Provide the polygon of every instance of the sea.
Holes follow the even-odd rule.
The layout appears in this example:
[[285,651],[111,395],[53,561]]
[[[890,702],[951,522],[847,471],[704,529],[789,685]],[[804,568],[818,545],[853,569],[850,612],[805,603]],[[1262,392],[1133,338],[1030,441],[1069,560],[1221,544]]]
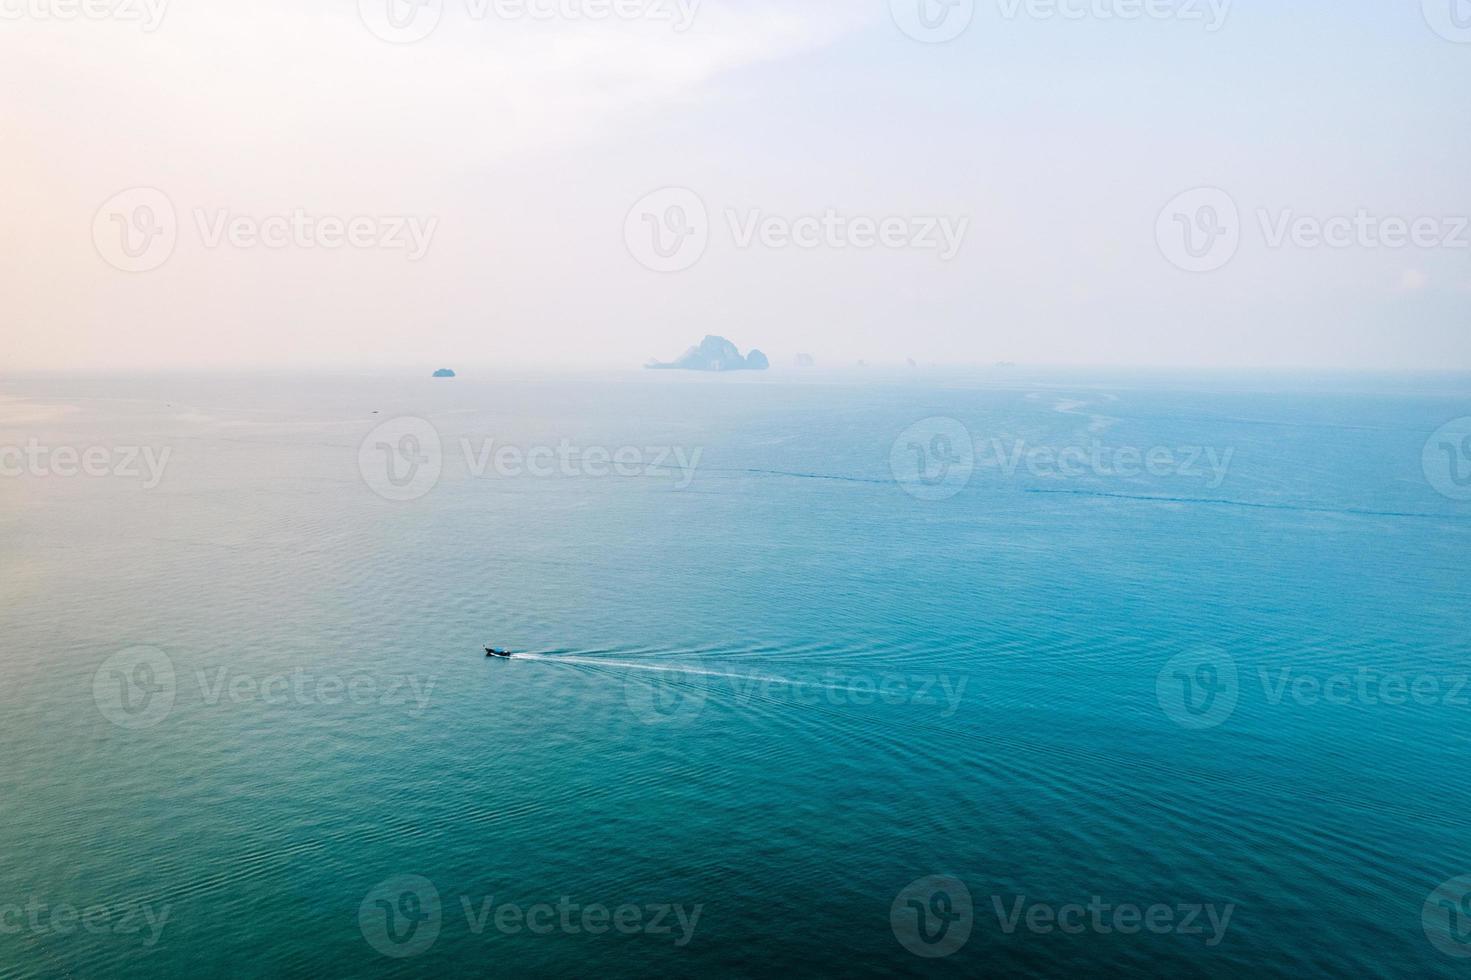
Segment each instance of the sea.
[[744,374],[431,372],[2,377],[0,391],[0,977],[829,976],[1458,977],[1471,967],[1471,380],[1463,375],[1126,372],[995,367],[790,369]]

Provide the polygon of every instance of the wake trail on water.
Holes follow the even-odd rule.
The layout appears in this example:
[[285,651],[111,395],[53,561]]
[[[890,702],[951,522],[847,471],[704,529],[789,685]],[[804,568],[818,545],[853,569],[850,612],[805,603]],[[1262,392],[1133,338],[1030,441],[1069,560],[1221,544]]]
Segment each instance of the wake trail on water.
[[678,673],[730,679],[756,683],[781,684],[795,687],[810,684],[832,691],[856,692],[851,683],[824,681],[808,682],[780,676],[720,671],[694,667],[561,655],[527,654],[515,654],[515,660],[590,666],[669,673]]

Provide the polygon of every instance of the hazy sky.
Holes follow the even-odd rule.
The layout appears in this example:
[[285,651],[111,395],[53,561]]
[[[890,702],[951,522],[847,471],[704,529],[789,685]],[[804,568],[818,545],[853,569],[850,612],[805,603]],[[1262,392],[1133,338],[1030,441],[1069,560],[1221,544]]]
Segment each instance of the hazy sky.
[[210,0],[106,0],[72,18],[82,0],[0,0],[0,269],[0,370],[443,365],[638,365],[719,332],[784,364],[799,350],[825,361],[986,362],[1471,368],[1471,228],[1471,56],[1471,1],[1458,0],[974,0],[650,0],[389,0],[227,3]]

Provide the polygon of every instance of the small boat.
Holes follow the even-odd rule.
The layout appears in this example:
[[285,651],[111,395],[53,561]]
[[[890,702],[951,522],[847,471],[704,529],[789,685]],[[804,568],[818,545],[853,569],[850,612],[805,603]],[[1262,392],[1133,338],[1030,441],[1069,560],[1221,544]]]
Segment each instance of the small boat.
[[489,647],[485,647],[486,657],[493,657],[497,658],[508,659],[513,656],[512,652],[499,650]]

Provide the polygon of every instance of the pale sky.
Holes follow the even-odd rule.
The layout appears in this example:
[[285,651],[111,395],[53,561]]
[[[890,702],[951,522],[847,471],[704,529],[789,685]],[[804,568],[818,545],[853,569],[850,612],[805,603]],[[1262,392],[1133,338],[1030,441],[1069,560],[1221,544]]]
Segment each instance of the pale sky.
[[[280,0],[88,0],[109,17],[68,16],[81,0],[0,0],[0,269],[0,370],[629,366],[674,356],[709,332],[767,351],[778,365],[805,351],[825,362],[993,363],[1471,369],[1471,86],[1471,2],[1459,0],[992,0],[814,0],[601,0],[625,13],[597,19],[569,0],[419,0],[338,0],[318,6]],[[649,250],[654,232],[704,246],[665,257]],[[1209,225],[1227,233],[1193,256],[1181,236]]]

